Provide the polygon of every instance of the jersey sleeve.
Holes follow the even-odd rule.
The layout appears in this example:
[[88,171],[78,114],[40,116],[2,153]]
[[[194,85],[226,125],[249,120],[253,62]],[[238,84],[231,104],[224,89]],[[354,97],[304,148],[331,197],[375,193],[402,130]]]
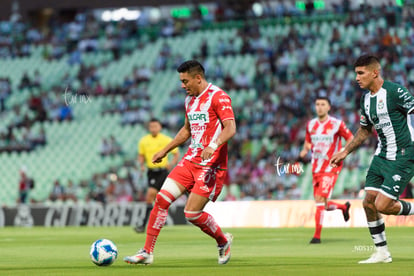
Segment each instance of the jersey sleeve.
[[398,108],[404,112],[406,114],[407,114],[414,110],[414,98],[412,94],[404,87],[398,87],[397,90],[397,96],[396,101]]
[[352,134],[350,130],[348,129],[343,121],[341,121],[341,124],[340,124],[338,132],[341,137],[342,137],[346,140],[348,140],[351,136],[352,138]]
[[361,98],[360,103],[360,125],[363,126],[372,126],[372,124],[369,120],[367,114],[365,113],[364,102],[365,95],[364,94]]
[[233,110],[231,104],[231,99],[227,94],[223,92],[219,92],[213,99],[213,106],[216,113],[220,120],[223,122],[227,120],[234,120],[234,115]]

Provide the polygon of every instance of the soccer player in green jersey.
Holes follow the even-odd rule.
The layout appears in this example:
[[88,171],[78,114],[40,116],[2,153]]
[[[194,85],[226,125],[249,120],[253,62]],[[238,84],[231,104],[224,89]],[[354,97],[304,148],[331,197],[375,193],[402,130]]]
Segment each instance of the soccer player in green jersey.
[[399,197],[414,174],[414,130],[411,125],[409,114],[414,113],[414,97],[401,85],[384,80],[381,75],[381,66],[377,57],[370,55],[363,55],[358,58],[355,63],[356,80],[361,88],[369,90],[370,91],[361,97],[361,107],[360,126],[353,139],[343,150],[332,157],[330,162],[332,166],[336,166],[367,139],[372,132],[372,127],[376,129],[378,136],[378,145],[366,177],[365,189],[366,193],[363,204],[367,219],[369,230],[376,248],[376,250],[369,259],[358,262],[363,264],[370,263],[388,263],[393,261],[387,246],[384,221],[381,214],[392,215],[414,215],[414,203],[399,200]]

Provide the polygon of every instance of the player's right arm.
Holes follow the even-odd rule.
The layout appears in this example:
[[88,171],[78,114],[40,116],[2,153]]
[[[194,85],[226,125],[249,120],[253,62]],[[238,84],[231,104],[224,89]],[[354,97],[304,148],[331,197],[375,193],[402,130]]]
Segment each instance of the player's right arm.
[[364,104],[364,100],[365,96],[362,96],[360,102],[360,126],[356,133],[352,139],[349,143],[347,141],[346,147],[342,150],[338,152],[333,155],[330,161],[330,165],[333,167],[337,167],[340,163],[343,160],[352,152],[356,149],[369,137],[372,132],[372,128],[373,126],[365,112]]
[[353,138],[347,145],[343,150],[333,155],[330,161],[330,165],[334,167],[336,167],[341,161],[345,159],[347,155],[348,155],[356,149],[371,135],[372,131],[372,125],[369,125],[365,126],[361,125],[360,127]]
[[191,137],[191,132],[190,125],[188,121],[188,118],[186,116],[184,125],[179,131],[172,141],[160,151],[153,156],[152,161],[153,163],[157,163],[161,162],[164,157],[172,150],[184,143]]
[[300,153],[300,158],[304,158],[312,147],[312,144],[305,140],[303,147],[303,148]]
[[303,148],[299,155],[301,159],[302,158],[303,159],[312,148],[311,137],[310,138],[309,126],[309,122],[306,126],[306,134],[304,143]]

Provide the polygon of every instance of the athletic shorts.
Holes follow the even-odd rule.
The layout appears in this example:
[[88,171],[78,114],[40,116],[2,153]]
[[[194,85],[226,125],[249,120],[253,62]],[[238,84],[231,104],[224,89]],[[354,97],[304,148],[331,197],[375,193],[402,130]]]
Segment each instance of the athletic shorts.
[[324,197],[329,199],[330,198],[336,182],[338,177],[338,173],[317,173],[313,175],[313,179],[314,197],[317,195],[318,196]]
[[380,192],[388,197],[392,199],[397,200],[406,187],[408,183],[414,175],[414,161],[407,158],[402,158],[395,160],[388,160],[381,157],[375,155],[372,161],[366,176],[365,190],[371,190]]
[[198,165],[191,162],[187,160],[182,160],[170,173],[168,177],[172,179],[186,188],[188,192],[194,193],[209,199],[214,202],[217,198],[221,191],[226,177],[227,171],[215,168]]
[[157,169],[148,169],[147,173],[148,185],[150,187],[154,188],[159,191],[168,175],[168,170],[164,168],[161,168]]

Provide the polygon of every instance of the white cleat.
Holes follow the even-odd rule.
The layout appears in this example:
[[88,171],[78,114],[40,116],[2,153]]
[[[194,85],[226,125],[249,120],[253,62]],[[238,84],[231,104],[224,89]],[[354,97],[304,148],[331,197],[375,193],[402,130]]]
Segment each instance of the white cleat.
[[147,253],[146,250],[142,249],[140,249],[135,255],[131,256],[124,257],[124,261],[127,263],[132,264],[141,264],[148,265],[153,263],[153,253]]
[[392,262],[392,258],[390,252],[387,250],[377,250],[376,252],[371,255],[371,257],[365,260],[359,262],[359,264],[366,264],[383,263],[390,263]]
[[227,243],[223,246],[219,246],[218,249],[219,253],[218,262],[220,264],[226,264],[230,260],[231,254],[231,247],[233,239],[233,238],[232,234],[228,233],[225,233],[225,235],[227,239]]

